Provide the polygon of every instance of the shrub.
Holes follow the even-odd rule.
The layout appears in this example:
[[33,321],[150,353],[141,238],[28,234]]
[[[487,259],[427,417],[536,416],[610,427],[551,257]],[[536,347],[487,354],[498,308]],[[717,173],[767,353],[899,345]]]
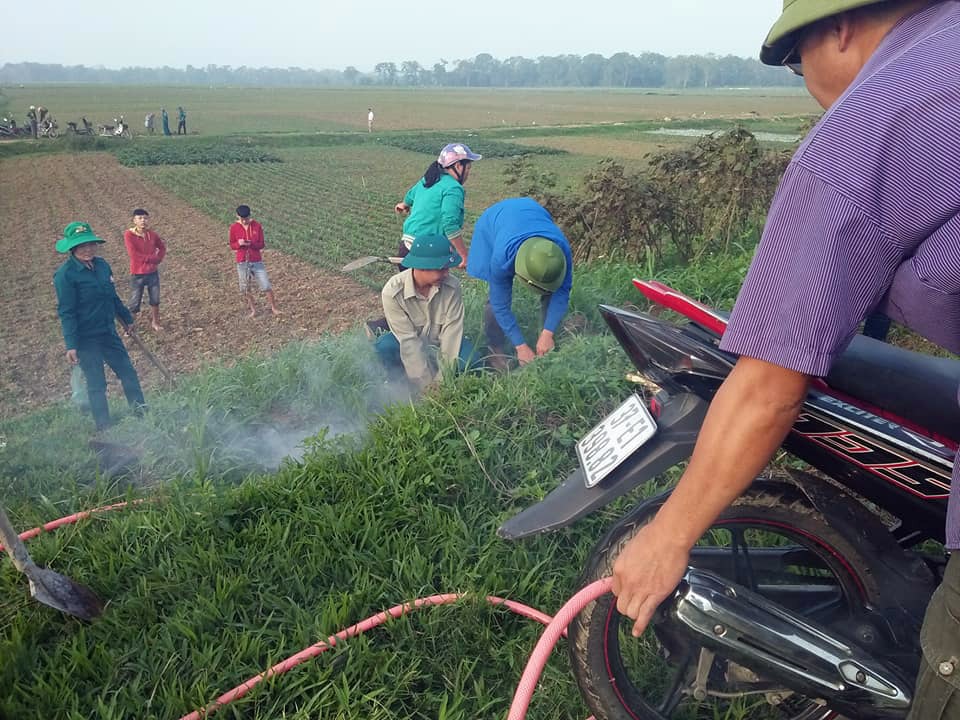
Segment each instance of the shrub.
[[580,191],[563,196],[551,192],[555,184],[548,174],[539,173],[527,159],[516,161],[506,168],[507,184],[535,197],[549,210],[570,240],[575,258],[580,262],[606,258],[645,263],[669,250],[686,262],[708,253],[727,250],[731,240],[755,233],[762,226],[773,192],[788,162],[789,152],[763,149],[751,133],[740,127],[720,135],[702,137],[693,147],[670,150],[650,156],[647,171],[629,175],[622,164],[607,158],[585,177]]

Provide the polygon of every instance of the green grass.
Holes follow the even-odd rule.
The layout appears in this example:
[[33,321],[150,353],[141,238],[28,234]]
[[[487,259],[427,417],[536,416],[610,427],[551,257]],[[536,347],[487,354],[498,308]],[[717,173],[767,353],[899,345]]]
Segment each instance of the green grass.
[[[350,146],[279,148],[270,151],[282,159],[282,163],[188,166],[153,166],[142,168],[144,176],[224,223],[233,220],[233,210],[240,202],[250,205],[258,219],[263,223],[268,244],[326,269],[337,270],[358,256],[394,254],[402,232],[402,220],[392,210],[436,155],[370,144]],[[502,174],[509,160],[484,159],[475,164],[466,188],[466,226],[468,230],[484,208],[511,193]],[[596,160],[581,156],[537,156],[536,165],[565,178],[579,178]],[[372,286],[380,286],[390,272],[388,266],[371,266],[355,275]],[[483,153],[485,145],[473,145]]]
[[[288,463],[277,473],[223,486],[215,465],[160,490],[157,504],[107,516],[30,544],[38,562],[50,564],[112,600],[105,618],[86,628],[33,605],[9,564],[1,568],[0,651],[8,660],[0,671],[0,711],[11,717],[172,717],[202,704],[261,669],[351,623],[401,600],[450,589],[500,593],[554,609],[570,590],[579,562],[598,529],[595,520],[574,533],[517,545],[498,542],[493,531],[500,521],[549,487],[570,464],[572,440],[617,399],[623,356],[611,352],[610,341],[569,340],[565,351],[527,371],[504,378],[464,377],[417,405],[394,405],[372,424],[361,447],[348,452],[335,443],[319,443],[301,463]],[[497,611],[469,604],[464,608],[428,611],[373,634],[262,688],[224,717],[348,717],[352,718],[463,717],[503,713],[537,628]],[[561,659],[551,667],[536,717],[557,717],[546,709],[568,706],[570,718],[584,716]],[[162,426],[163,402],[147,421]],[[563,423],[553,417],[556,407],[564,407]]]
[[156,124],[159,129],[161,105],[171,114],[171,130],[176,130],[176,107],[181,104],[188,112],[187,130],[207,136],[241,133],[306,133],[352,130],[366,133],[366,110],[372,106],[377,116],[375,131],[477,129],[608,123],[700,117],[737,117],[753,112],[763,117],[807,115],[818,111],[815,102],[800,88],[775,88],[735,91],[666,91],[598,89],[384,88],[258,88],[80,85],[66,86],[46,85],[3,89],[9,100],[7,108],[21,123],[28,106],[40,102],[50,109],[64,131],[68,121],[79,121],[82,115],[95,124],[109,122],[122,112],[136,134],[144,132],[143,122],[146,112],[157,112]]
[[[148,496],[157,502],[105,515],[30,542],[35,559],[91,587],[111,602],[103,619],[87,627],[34,604],[8,562],[0,570],[0,718],[168,718],[187,713],[267,667],[340,629],[400,601],[447,590],[505,595],[552,612],[572,591],[586,553],[608,523],[622,512],[626,500],[560,533],[516,544],[498,540],[494,531],[502,521],[548,492],[574,465],[573,443],[630,390],[622,378],[630,363],[612,339],[599,331],[596,303],[641,300],[628,281],[647,269],[609,265],[583,269],[573,292],[574,311],[587,316],[587,333],[561,333],[557,352],[507,376],[475,375],[452,378],[415,404],[385,384],[366,340],[356,333],[291,347],[274,357],[251,358],[184,379],[176,390],[150,396],[151,410],[143,421],[125,415],[110,439],[140,445],[145,468],[135,476],[112,480],[97,475],[95,459],[82,443],[89,421],[66,405],[0,425],[7,444],[0,454],[0,489],[19,528],[123,497]],[[503,716],[539,627],[472,600],[451,608],[422,610],[277,678],[221,713],[226,718],[467,718]],[[562,651],[549,664],[529,718],[580,718],[586,716]],[[286,460],[276,472],[265,467],[270,431],[305,432],[316,433],[299,460]],[[468,332],[476,337],[484,294],[481,285],[467,284]],[[537,318],[537,298],[518,291],[518,314],[529,332]],[[725,293],[726,283],[703,280],[700,291]]]
[[[369,344],[358,332],[288,347],[273,357],[254,356],[181,379],[174,390],[151,394],[148,417],[136,420],[117,404],[111,439],[143,454],[138,471],[119,478],[104,477],[86,443],[92,422],[67,404],[0,424],[0,494],[19,528],[123,498],[150,497],[157,501],[101,516],[30,542],[35,559],[91,587],[111,602],[103,619],[86,627],[33,603],[9,562],[0,568],[0,718],[176,718],[287,656],[387,606],[425,594],[451,590],[505,595],[552,612],[571,594],[588,549],[628,503],[627,499],[560,533],[512,545],[495,538],[500,522],[547,494],[574,465],[574,442],[630,390],[622,378],[630,363],[602,326],[596,304],[643,303],[629,279],[654,275],[701,299],[729,309],[749,260],[751,239],[742,248],[685,270],[610,264],[577,269],[570,313],[584,317],[583,330],[560,333],[557,352],[508,376],[475,375],[452,378],[417,403],[384,381]],[[144,109],[185,104],[191,131],[235,133],[229,137],[91,139],[0,144],[0,155],[92,147],[191,156],[206,146],[214,152],[265,151],[282,163],[141,166],[139,173],[224,223],[243,201],[265,225],[268,244],[330,270],[361,255],[391,253],[402,225],[391,209],[436,155],[448,129],[487,157],[475,165],[467,188],[467,228],[488,205],[511,193],[503,174],[519,126],[551,124],[623,121],[693,113],[692,106],[733,113],[739,101],[721,94],[664,96],[632,92],[319,91],[87,88],[44,88],[44,102],[64,124],[71,114],[124,111],[138,129]],[[540,628],[472,600],[399,620],[267,683],[218,715],[225,718],[466,718],[503,716]],[[562,650],[550,661],[529,718],[586,717]],[[568,187],[597,161],[583,154],[539,155],[532,162]],[[468,334],[478,339],[485,286],[471,279],[464,282]],[[515,310],[529,334],[537,322],[538,299],[518,290]],[[371,103],[388,132],[357,132]],[[781,112],[800,95],[748,96]],[[372,265],[359,278],[378,287],[390,270]],[[623,130],[594,125],[596,139],[614,139]],[[415,145],[403,130],[432,127]],[[590,133],[573,126],[556,132],[590,140]],[[12,108],[37,91],[11,91]]]
[[129,166],[162,165],[199,165],[245,163],[280,162],[280,158],[258,147],[245,147],[241,144],[208,139],[202,142],[184,143],[163,143],[153,142],[121,145],[115,152],[120,163]]

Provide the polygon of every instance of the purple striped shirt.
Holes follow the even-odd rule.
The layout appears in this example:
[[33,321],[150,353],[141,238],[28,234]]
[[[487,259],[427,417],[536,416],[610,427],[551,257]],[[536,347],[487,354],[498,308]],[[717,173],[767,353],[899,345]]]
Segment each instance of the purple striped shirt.
[[[960,0],[946,0],[904,18],[889,32],[846,92],[832,105],[795,154],[775,194],[760,243],[731,316],[721,348],[816,376],[826,376],[835,357],[845,349],[866,314],[878,307],[926,337],[955,352],[960,352],[960,72]],[[960,464],[955,463],[947,523],[947,547],[960,549]]]

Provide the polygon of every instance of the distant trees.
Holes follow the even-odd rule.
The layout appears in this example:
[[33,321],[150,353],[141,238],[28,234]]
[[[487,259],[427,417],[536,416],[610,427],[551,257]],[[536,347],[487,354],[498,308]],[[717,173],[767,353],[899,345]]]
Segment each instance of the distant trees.
[[397,76],[397,68],[394,62],[380,62],[375,66],[374,71],[376,73],[379,83],[385,85],[395,85]]
[[380,62],[375,65],[372,73],[364,73],[352,66],[340,70],[314,70],[295,67],[275,68],[235,67],[211,64],[204,67],[187,66],[183,70],[166,66],[158,68],[128,67],[120,69],[33,63],[8,63],[0,67],[0,83],[65,82],[91,82],[143,84],[297,86],[352,85],[478,87],[603,87],[626,88],[697,88],[800,85],[802,81],[781,69],[764,66],[758,60],[732,56],[700,55],[667,56],[646,52],[637,56],[620,51],[608,58],[599,54],[544,56],[533,59],[517,56],[500,60],[487,53],[452,61],[442,59],[430,68],[423,67],[418,61]]

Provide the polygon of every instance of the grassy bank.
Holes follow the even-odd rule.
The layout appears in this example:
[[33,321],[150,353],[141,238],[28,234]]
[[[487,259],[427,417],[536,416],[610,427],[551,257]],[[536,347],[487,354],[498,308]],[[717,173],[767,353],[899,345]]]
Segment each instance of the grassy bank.
[[[174,391],[150,398],[152,408],[146,419],[124,418],[112,439],[141,446],[145,462],[138,472],[116,480],[97,475],[95,460],[83,444],[89,421],[65,406],[0,427],[8,445],[0,454],[0,486],[19,528],[123,497],[155,497],[154,502],[43,536],[29,545],[36,559],[88,585],[111,602],[103,619],[87,627],[33,603],[9,562],[0,570],[0,717],[169,718],[186,713],[277,661],[354,622],[403,600],[438,592],[461,591],[504,595],[552,611],[572,592],[583,558],[618,508],[610,509],[555,535],[513,545],[495,538],[499,523],[548,492],[574,465],[573,443],[630,390],[621,378],[629,363],[612,338],[599,332],[596,303],[638,301],[628,279],[644,270],[613,265],[581,271],[572,300],[587,329],[562,333],[558,351],[527,368],[502,377],[483,374],[453,378],[415,403],[382,381],[365,339],[356,333],[291,348],[273,358],[252,358],[187,379]],[[473,601],[400,620],[276,679],[221,713],[226,718],[465,718],[503,716],[538,627]],[[530,718],[581,718],[586,715],[561,652],[549,666]],[[663,272],[660,276],[728,306],[745,257],[713,261],[708,270]],[[269,432],[305,430],[313,435],[298,458],[267,470]],[[467,288],[469,333],[477,334],[482,288],[474,283]],[[536,299],[522,295],[520,316],[529,327],[536,319]]]

